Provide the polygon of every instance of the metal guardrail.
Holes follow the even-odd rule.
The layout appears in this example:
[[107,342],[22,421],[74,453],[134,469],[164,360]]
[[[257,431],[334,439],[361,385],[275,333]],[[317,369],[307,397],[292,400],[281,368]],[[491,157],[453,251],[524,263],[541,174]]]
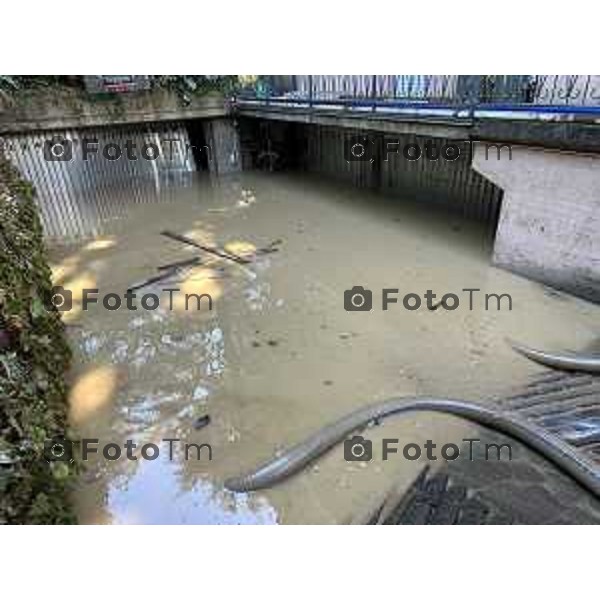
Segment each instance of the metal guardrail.
[[600,76],[592,75],[511,75],[507,76],[471,75],[307,75],[303,76],[261,76],[253,86],[238,93],[238,99],[242,104],[246,101],[315,106],[323,104],[366,109],[370,108],[403,107],[429,108],[507,110],[545,112],[600,113]]

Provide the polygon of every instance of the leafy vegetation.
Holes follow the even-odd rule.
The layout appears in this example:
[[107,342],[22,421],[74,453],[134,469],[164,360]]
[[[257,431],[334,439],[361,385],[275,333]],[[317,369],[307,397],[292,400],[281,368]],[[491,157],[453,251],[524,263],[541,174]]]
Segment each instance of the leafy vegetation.
[[192,95],[200,95],[214,91],[227,95],[235,92],[239,84],[239,78],[235,76],[177,75],[179,76],[150,76],[151,81],[153,86],[167,88],[174,91],[185,101],[190,99]]
[[72,473],[66,463],[48,463],[43,457],[44,441],[64,434],[66,427],[66,394],[65,373],[70,361],[70,353],[58,312],[45,310],[43,300],[50,295],[51,281],[43,244],[41,226],[34,200],[34,191],[31,185],[23,181],[0,150],[0,523],[73,523],[74,519],[67,498]]
[[[239,87],[241,78],[233,75],[219,75],[215,76],[199,75],[153,75],[149,77],[152,88],[172,89],[185,102],[190,101],[192,96],[202,95],[211,92],[218,92],[226,95],[234,93]],[[0,75],[0,98],[7,101],[18,96],[19,91],[23,91],[56,87],[78,89],[83,92],[83,80],[81,76],[14,76]]]

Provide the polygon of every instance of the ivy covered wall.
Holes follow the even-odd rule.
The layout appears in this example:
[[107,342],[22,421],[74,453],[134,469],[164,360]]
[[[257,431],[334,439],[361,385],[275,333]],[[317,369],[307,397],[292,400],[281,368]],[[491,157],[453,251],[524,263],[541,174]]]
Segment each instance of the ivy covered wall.
[[68,500],[68,490],[72,477],[72,469],[68,463],[58,462],[49,463],[44,458],[44,444],[47,440],[65,434],[67,414],[65,373],[69,365],[70,355],[62,323],[57,312],[44,309],[44,298],[49,297],[51,288],[50,272],[46,259],[41,227],[33,197],[33,187],[22,180],[0,151],[0,523],[70,523],[74,521]]

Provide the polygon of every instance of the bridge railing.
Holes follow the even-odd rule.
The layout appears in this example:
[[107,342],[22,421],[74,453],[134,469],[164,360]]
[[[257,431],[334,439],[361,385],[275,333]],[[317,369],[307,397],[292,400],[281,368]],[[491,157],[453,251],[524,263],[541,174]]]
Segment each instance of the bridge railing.
[[590,75],[427,75],[304,75],[300,76],[262,76],[253,84],[240,92],[239,97],[242,103],[247,100],[269,103],[305,104],[311,107],[322,105],[335,105],[359,108],[397,107],[448,108],[455,109],[476,107],[503,110],[551,110],[555,112],[600,112],[600,76]]

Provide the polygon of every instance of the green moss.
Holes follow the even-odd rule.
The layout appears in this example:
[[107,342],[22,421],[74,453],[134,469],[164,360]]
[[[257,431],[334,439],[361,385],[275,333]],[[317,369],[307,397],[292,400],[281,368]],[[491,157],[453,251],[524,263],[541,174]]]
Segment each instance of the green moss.
[[43,456],[44,441],[66,433],[67,419],[65,374],[70,362],[70,352],[58,312],[44,309],[44,299],[50,297],[51,279],[42,239],[42,230],[34,200],[34,189],[23,180],[0,152],[0,523],[73,523],[74,519],[67,497],[73,477],[72,469],[65,469],[65,463],[48,463]]

